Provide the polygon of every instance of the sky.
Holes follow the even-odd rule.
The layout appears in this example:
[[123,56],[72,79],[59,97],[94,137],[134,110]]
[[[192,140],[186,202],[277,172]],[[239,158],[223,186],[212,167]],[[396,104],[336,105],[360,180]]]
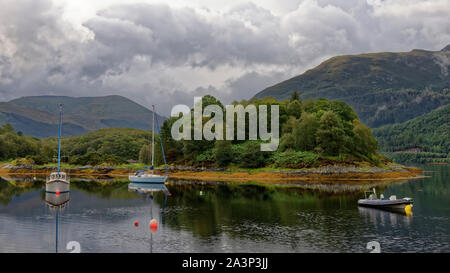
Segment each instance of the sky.
[[210,94],[220,99],[226,104],[236,100],[248,99],[265,88],[300,74],[333,56],[339,55],[386,51],[396,52],[416,49],[439,50],[450,43],[450,0],[261,0],[257,1],[229,0],[225,1],[197,0],[146,1],[121,0],[0,0],[0,102],[24,96],[48,95],[87,96],[122,95],[148,107],[155,103],[158,113],[169,116],[172,107],[177,104],[193,105],[194,97]]

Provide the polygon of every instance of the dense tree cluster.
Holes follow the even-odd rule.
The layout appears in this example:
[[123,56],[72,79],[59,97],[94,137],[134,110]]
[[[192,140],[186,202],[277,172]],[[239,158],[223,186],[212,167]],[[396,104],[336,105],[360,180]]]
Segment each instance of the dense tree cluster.
[[[380,158],[376,155],[377,143],[371,133],[370,128],[361,123],[353,109],[344,102],[322,99],[301,101],[295,91],[290,100],[279,101],[270,97],[259,99],[244,100],[240,102],[233,102],[234,105],[240,104],[245,107],[250,104],[256,105],[257,110],[259,105],[274,105],[279,105],[280,137],[279,149],[274,152],[260,152],[260,141],[252,140],[223,140],[217,141],[195,140],[188,140],[174,141],[171,136],[171,127],[179,117],[172,117],[165,122],[161,132],[170,162],[177,162],[181,164],[207,165],[212,164],[223,167],[234,165],[246,168],[252,168],[261,167],[273,164],[282,167],[293,167],[312,166],[321,158],[333,158],[339,160],[344,160],[348,159],[378,162]],[[211,104],[218,104],[223,108],[222,104],[211,96],[205,96],[203,100],[203,108]],[[249,117],[246,113],[246,139],[248,139],[249,128]]]

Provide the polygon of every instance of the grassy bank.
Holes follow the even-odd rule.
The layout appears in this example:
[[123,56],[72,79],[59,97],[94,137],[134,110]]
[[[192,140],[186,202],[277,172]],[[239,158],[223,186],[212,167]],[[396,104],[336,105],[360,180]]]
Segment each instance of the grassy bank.
[[[270,167],[253,169],[237,168],[217,169],[197,168],[186,166],[170,166],[168,176],[172,179],[181,180],[204,181],[223,181],[246,182],[281,183],[303,182],[326,183],[345,181],[363,182],[366,181],[386,181],[390,180],[395,181],[423,177],[421,169],[405,167],[397,164],[389,163],[381,167],[361,166],[347,166],[341,165],[325,166],[314,168],[291,169],[287,168],[278,168]],[[79,166],[66,164],[62,164],[61,168],[71,176],[86,177],[106,177],[125,178],[130,174],[142,168],[144,164],[127,164],[115,166]],[[56,169],[56,164],[48,164],[40,166],[14,166],[7,164],[0,164],[0,175],[12,176],[17,175],[24,175],[45,176]],[[165,168],[157,168],[154,173],[162,174],[166,173]]]

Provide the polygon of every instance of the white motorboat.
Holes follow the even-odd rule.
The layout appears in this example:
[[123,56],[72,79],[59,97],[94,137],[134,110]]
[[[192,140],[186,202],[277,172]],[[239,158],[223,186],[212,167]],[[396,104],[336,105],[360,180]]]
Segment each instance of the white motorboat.
[[[407,197],[399,199],[393,194],[389,199],[383,199],[384,197],[382,194],[379,199],[374,188],[373,191],[365,192],[365,199],[358,200],[358,204],[359,206],[376,208],[380,209],[396,211],[402,212],[406,212],[407,214],[411,214],[411,209],[413,205],[413,199]],[[367,193],[371,194],[367,197]]]

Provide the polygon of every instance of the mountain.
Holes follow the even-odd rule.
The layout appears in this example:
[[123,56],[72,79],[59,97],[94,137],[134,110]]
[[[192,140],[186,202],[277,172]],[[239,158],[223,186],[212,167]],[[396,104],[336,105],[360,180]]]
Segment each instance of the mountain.
[[427,114],[415,118],[403,123],[383,126],[372,131],[374,136],[376,137],[383,151],[388,152],[392,152],[392,158],[398,158],[402,157],[408,161],[420,162],[429,159],[433,159],[430,161],[450,162],[450,105],[448,105],[434,110]]
[[399,123],[427,113],[434,109],[450,103],[450,44],[440,51],[431,51],[415,49],[409,52],[394,52],[371,53],[355,55],[337,56],[329,59],[302,74],[267,88],[256,94],[255,97],[260,98],[267,96],[271,96],[278,99],[288,99],[293,92],[297,91],[302,99],[322,97],[328,99],[344,101],[353,107],[362,121],[373,128],[388,124]]
[[[113,95],[112,96],[96,97],[78,97],[56,96],[38,96],[24,97],[5,102],[0,102],[0,124],[9,123],[18,131],[22,131],[25,135],[30,135],[42,138],[52,136],[56,136],[58,131],[58,124],[59,104],[63,103],[63,132],[64,136],[80,135],[97,129],[113,127],[127,127],[147,130],[152,128],[152,111],[141,105],[131,100],[121,96]],[[166,118],[157,114],[155,116],[160,126]]]

